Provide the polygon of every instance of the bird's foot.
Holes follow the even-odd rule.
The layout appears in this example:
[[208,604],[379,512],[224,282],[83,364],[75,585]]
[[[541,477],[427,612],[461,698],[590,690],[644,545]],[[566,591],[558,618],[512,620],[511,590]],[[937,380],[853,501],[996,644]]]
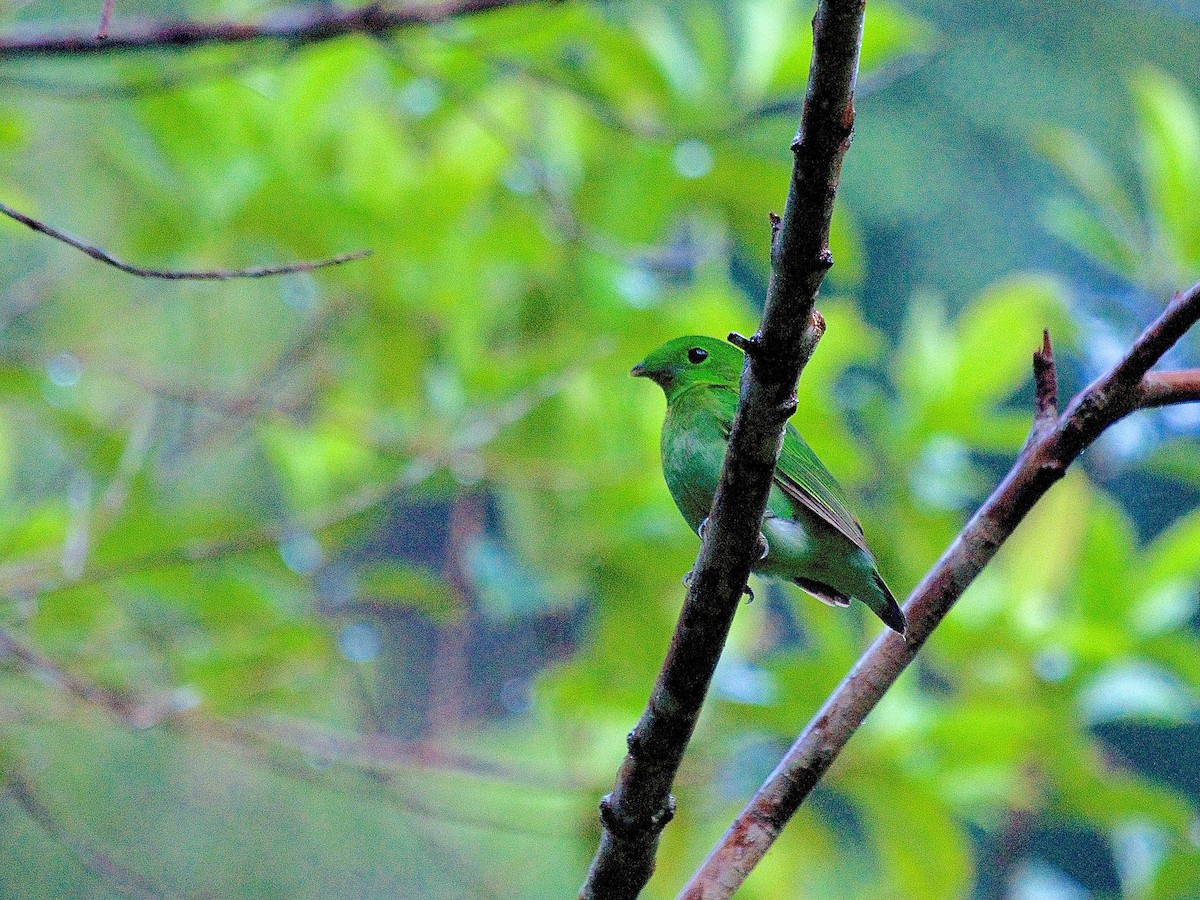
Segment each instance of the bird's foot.
[[702,541],[704,540],[709,520],[706,516],[700,523],[697,529],[697,534]]
[[759,555],[758,556],[758,561],[761,561],[765,559],[769,553],[769,546],[764,535],[760,532],[758,536],[758,542],[757,547]]
[[755,598],[754,592],[748,583],[742,589],[742,594],[748,596],[747,604],[753,603]]
[[685,588],[689,588],[694,578],[695,573],[694,570],[689,570],[689,572],[684,575],[682,579],[682,583]]

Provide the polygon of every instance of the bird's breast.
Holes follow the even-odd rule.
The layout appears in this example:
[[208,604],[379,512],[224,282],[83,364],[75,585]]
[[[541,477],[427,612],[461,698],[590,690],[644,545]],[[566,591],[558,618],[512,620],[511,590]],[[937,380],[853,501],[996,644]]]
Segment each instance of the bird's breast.
[[679,509],[694,531],[709,513],[718,483],[726,447],[725,435],[716,418],[685,407],[669,409],[664,426],[661,445],[663,470],[668,487]]

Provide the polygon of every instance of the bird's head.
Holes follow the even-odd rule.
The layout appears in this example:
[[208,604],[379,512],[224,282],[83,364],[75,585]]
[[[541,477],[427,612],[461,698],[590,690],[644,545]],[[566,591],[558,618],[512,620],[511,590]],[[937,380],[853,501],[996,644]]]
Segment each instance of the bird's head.
[[649,378],[661,386],[669,401],[675,396],[690,387],[697,385],[716,385],[737,389],[742,371],[744,357],[742,351],[725,341],[703,336],[685,336],[668,341],[654,350],[640,363],[631,370],[631,376]]

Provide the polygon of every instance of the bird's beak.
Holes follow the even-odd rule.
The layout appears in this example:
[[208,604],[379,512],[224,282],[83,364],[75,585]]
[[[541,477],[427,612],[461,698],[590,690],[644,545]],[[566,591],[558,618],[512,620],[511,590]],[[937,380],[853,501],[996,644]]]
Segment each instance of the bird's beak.
[[633,377],[646,377],[648,373],[643,363],[639,363],[630,370],[630,375]]

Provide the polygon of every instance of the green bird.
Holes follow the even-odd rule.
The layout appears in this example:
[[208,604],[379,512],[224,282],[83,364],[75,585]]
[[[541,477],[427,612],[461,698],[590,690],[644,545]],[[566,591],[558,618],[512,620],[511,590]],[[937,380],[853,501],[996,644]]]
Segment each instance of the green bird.
[[[788,422],[762,525],[767,551],[753,568],[756,573],[788,579],[816,598],[832,606],[847,607],[853,598],[863,602],[890,628],[903,635],[907,624],[903,612],[880,575],[859,523],[848,510],[844,491],[793,426]],[[692,529],[701,535],[716,491],[737,404],[744,353],[727,342],[703,336],[683,336],[661,345],[630,371],[633,376],[649,378],[662,387],[668,406],[660,440],[665,479],[676,505]]]

